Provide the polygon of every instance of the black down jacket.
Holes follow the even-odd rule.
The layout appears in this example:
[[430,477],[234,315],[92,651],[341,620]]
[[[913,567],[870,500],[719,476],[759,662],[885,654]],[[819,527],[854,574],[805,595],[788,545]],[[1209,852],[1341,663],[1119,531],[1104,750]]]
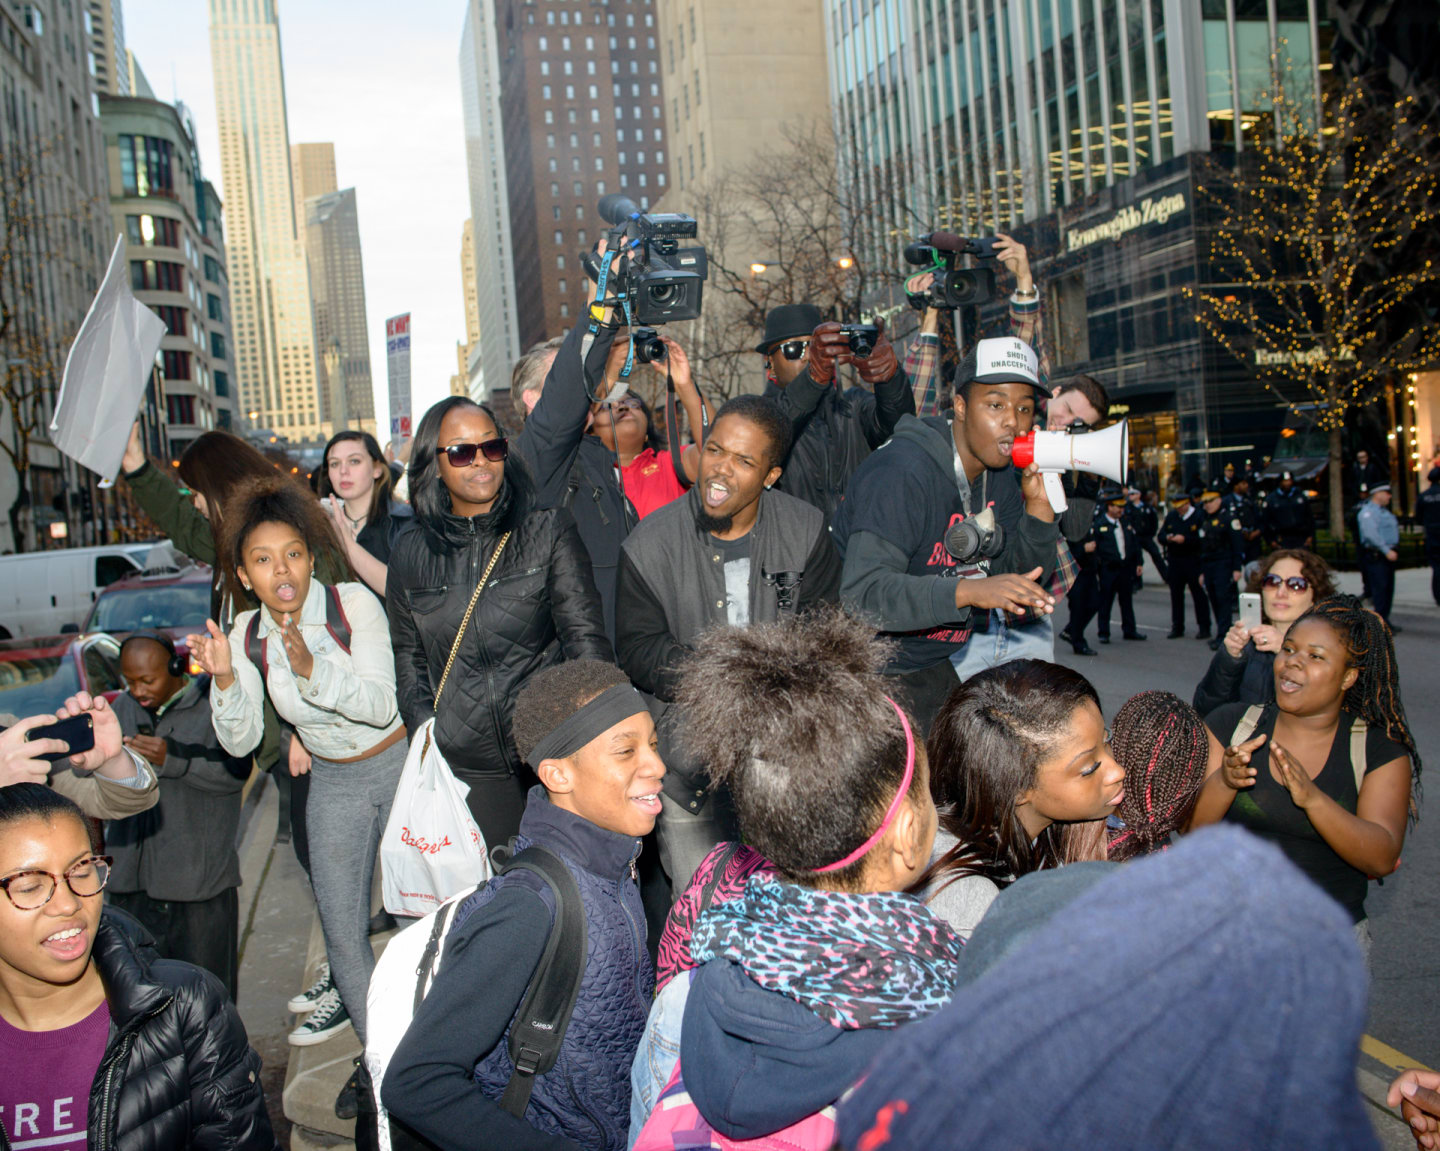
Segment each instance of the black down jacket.
[[[110,1038],[89,1095],[87,1144],[90,1151],[173,1151],[184,1148],[212,1151],[278,1151],[259,1079],[261,1058],[249,1047],[245,1029],[215,976],[187,964],[159,959],[144,928],[124,914],[108,907],[103,911],[92,955],[104,983],[111,1019]],[[10,1148],[4,1129],[0,1125],[0,1148]]]
[[510,775],[520,763],[510,729],[515,694],[532,673],[566,659],[614,660],[588,558],[570,512],[562,508],[535,509],[527,491],[507,477],[492,512],[475,517],[443,516],[443,534],[437,537],[427,525],[400,538],[390,556],[386,599],[395,663],[399,709],[409,732],[437,713],[432,702],[468,603],[501,535],[508,529],[513,533],[480,598],[444,689],[435,728],[437,744],[457,778]]

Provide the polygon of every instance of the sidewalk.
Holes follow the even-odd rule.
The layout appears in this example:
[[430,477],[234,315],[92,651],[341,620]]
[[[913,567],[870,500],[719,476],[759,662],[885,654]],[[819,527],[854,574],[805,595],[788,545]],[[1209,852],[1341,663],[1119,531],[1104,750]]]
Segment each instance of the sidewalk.
[[[285,1038],[298,1020],[285,1009],[286,1000],[306,986],[324,949],[307,881],[289,843],[275,843],[278,800],[274,784],[267,777],[258,782],[259,798],[242,840],[240,1011],[252,1044],[265,1061],[262,1077],[272,1122],[281,1147],[297,1151],[353,1151],[353,1126],[334,1117],[333,1104],[360,1048],[352,1030],[326,1043],[306,1048],[291,1047]],[[1412,1151],[1415,1145],[1407,1124],[1385,1106],[1385,1092],[1395,1071],[1368,1054],[1362,1054],[1357,1079],[1384,1151]]]

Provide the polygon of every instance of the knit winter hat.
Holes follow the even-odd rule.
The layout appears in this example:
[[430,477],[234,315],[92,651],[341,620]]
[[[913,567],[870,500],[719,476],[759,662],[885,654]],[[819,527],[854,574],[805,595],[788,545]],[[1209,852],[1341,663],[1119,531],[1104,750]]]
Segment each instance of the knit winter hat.
[[931,1018],[901,1030],[839,1113],[837,1132],[848,1151],[1076,1147],[1183,1150],[1288,1147],[1379,1148],[1356,1085],[1356,1058],[1366,1007],[1366,975],[1348,916],[1275,849],[1237,828],[1213,827],[1189,837],[1173,850],[1125,866],[1079,895]]

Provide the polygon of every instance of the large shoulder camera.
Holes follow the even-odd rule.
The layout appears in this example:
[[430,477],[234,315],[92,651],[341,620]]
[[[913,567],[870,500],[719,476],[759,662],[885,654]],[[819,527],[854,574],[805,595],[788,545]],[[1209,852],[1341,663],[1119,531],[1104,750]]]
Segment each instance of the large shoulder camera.
[[[908,264],[933,272],[935,279],[928,292],[909,296],[913,305],[922,310],[926,307],[955,308],[978,306],[997,298],[995,268],[997,240],[993,237],[968,239],[946,232],[935,231],[904,247],[903,255]],[[960,260],[967,256],[975,259],[977,267],[960,267]]]
[[[622,252],[610,266],[605,287],[605,302],[627,312],[631,325],[655,325],[698,318],[701,313],[702,288],[708,273],[707,255],[702,245],[682,246],[679,241],[697,237],[699,227],[693,217],[680,213],[644,213],[628,198],[615,192],[599,199],[598,214],[611,226],[609,249]],[[588,277],[598,282],[599,260],[593,251],[580,257]]]

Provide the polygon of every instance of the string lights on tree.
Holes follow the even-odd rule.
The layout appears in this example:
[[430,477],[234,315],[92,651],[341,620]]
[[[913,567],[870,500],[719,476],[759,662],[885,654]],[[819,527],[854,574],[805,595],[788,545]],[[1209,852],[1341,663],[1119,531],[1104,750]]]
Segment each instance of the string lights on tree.
[[1426,310],[1440,280],[1434,224],[1440,211],[1440,143],[1412,97],[1380,102],[1358,78],[1326,96],[1322,106],[1291,95],[1276,67],[1273,95],[1262,100],[1274,109],[1273,129],[1247,136],[1245,152],[1229,158],[1211,157],[1201,192],[1210,209],[1210,284],[1186,292],[1197,305],[1196,321],[1291,411],[1328,433],[1330,526],[1336,539],[1344,535],[1341,469],[1342,431],[1349,413],[1384,396],[1385,386],[1432,366],[1440,357],[1440,331]]

